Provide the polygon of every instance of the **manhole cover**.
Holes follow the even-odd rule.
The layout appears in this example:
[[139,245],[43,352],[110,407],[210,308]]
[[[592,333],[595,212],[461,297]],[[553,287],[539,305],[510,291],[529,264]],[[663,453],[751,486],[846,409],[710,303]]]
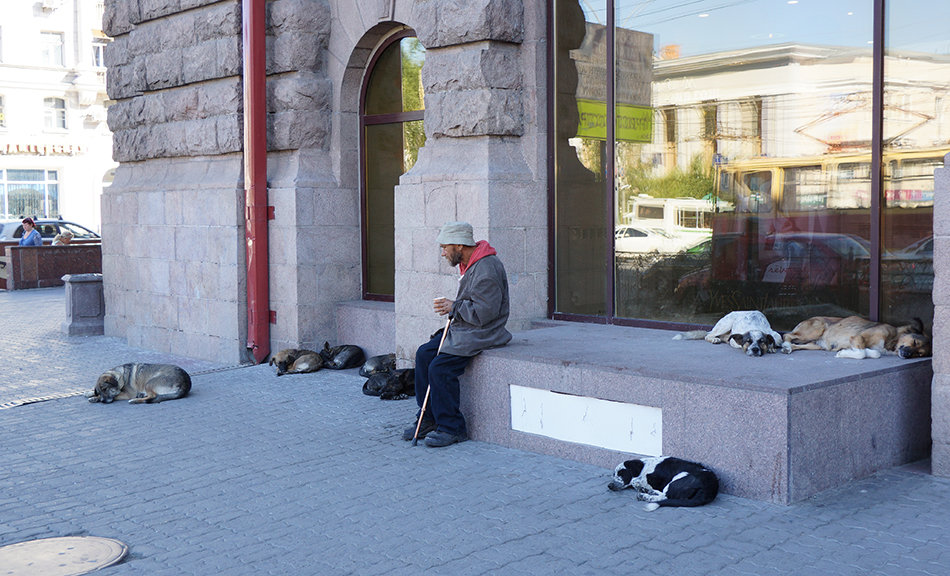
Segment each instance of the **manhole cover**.
[[128,550],[127,546],[121,542],[113,539],[97,537],[59,537],[31,541],[0,547],[0,576],[74,576],[84,574],[115,564],[125,556]]

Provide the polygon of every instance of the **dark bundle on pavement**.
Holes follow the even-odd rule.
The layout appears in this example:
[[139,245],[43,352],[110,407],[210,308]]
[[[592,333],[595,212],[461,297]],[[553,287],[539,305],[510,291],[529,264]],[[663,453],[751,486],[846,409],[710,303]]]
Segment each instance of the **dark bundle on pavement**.
[[353,345],[340,345],[331,348],[328,342],[325,342],[324,349],[319,352],[324,361],[324,368],[335,370],[339,370],[352,368],[362,365],[365,359],[365,355],[363,351],[359,346]]
[[414,369],[399,369],[396,370],[372,374],[363,385],[363,393],[372,396],[377,396],[384,400],[399,400],[408,398],[415,395]]
[[359,371],[360,375],[367,378],[374,374],[396,371],[396,361],[395,354],[389,354],[379,355],[368,358]]

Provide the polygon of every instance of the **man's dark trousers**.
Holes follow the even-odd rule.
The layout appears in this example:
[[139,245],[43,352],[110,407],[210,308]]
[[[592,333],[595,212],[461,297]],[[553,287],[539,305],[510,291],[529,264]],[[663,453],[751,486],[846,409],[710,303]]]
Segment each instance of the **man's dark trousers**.
[[431,386],[426,418],[432,418],[437,424],[437,430],[458,436],[467,433],[464,418],[459,410],[460,400],[460,390],[459,379],[473,357],[452,355],[445,353],[437,354],[442,334],[438,335],[419,347],[416,354],[415,375],[415,389],[417,403],[421,410],[427,388]]

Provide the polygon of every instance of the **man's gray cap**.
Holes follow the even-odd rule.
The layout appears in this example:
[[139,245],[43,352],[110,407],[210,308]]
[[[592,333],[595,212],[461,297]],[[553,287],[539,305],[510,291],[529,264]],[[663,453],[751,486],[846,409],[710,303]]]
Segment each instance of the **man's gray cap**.
[[476,243],[474,239],[472,226],[468,222],[448,222],[443,225],[439,234],[437,241],[440,245],[453,245],[475,246]]

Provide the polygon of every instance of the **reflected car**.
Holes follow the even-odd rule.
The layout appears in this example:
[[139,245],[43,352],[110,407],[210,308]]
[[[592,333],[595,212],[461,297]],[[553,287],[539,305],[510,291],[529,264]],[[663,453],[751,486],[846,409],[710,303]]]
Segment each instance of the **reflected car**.
[[713,291],[724,291],[735,295],[765,290],[773,294],[803,295],[831,290],[854,295],[867,278],[870,253],[866,244],[850,234],[822,233],[790,233],[752,239],[739,234],[715,235],[711,242],[711,264],[681,277],[674,291],[677,300],[699,299],[707,302]]
[[[73,233],[73,240],[100,240],[100,235],[83,226],[73,222],[57,219],[35,219],[36,228],[40,233],[44,244],[51,244],[55,236],[61,232],[67,230]],[[22,219],[0,221],[0,241],[18,241],[23,235]]]
[[885,255],[885,259],[889,256],[897,258],[920,259],[932,259],[934,248],[934,236],[931,235],[914,242],[902,249],[894,252],[889,255]]
[[626,224],[615,227],[615,252],[675,254],[691,247],[707,238],[703,236],[694,236],[682,237],[673,235],[661,229],[635,224]]
[[678,253],[667,255],[653,263],[647,272],[645,277],[656,276],[670,277],[675,280],[689,273],[709,266],[710,262],[713,241],[710,237],[701,242]]
[[[776,234],[772,249],[776,257],[766,265],[761,278],[761,282],[800,286],[838,286],[851,280],[840,276],[854,269],[855,263],[869,263],[870,252],[866,245],[851,235],[831,233],[802,233],[798,234]],[[764,253],[765,260],[771,257]]]
[[665,254],[648,265],[639,282],[639,290],[643,293],[649,293],[651,298],[662,300],[667,299],[673,294],[681,279],[698,270],[709,269],[713,239],[707,238],[696,245],[674,254]]
[[888,290],[919,293],[932,292],[934,275],[933,261],[934,237],[930,235],[914,242],[897,251],[884,253],[882,257],[882,283]]

